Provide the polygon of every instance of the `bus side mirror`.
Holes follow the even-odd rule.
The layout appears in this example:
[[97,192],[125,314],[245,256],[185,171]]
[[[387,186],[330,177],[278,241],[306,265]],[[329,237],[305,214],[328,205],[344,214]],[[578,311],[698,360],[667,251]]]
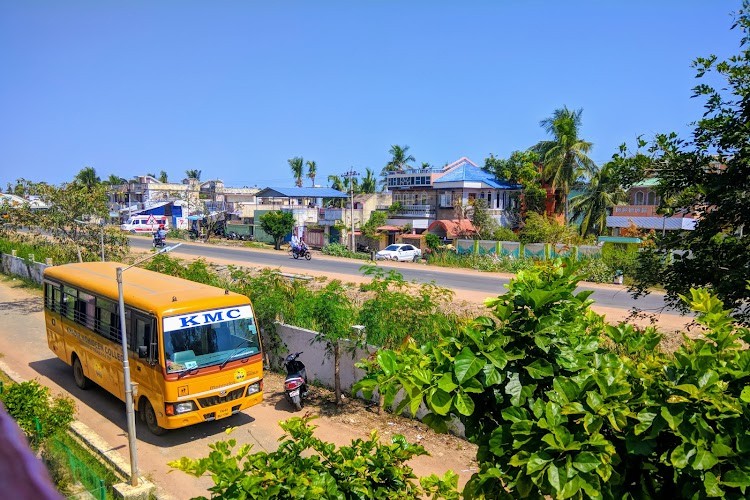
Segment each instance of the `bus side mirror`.
[[138,357],[141,358],[147,358],[148,356],[148,347],[146,346],[139,346],[137,351],[138,353]]

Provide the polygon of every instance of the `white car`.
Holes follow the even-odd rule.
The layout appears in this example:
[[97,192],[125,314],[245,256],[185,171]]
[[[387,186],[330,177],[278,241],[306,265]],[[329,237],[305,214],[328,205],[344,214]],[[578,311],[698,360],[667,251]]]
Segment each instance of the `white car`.
[[421,250],[409,244],[393,244],[376,253],[375,258],[377,260],[411,261],[417,261],[421,256]]

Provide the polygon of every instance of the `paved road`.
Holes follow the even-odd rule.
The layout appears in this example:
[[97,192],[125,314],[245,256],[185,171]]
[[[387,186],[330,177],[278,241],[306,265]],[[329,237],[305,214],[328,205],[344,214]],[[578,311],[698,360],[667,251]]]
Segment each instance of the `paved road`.
[[[328,257],[316,252],[311,261],[295,260],[285,252],[275,252],[259,249],[184,242],[178,250],[183,255],[234,262],[239,265],[254,266],[283,267],[285,271],[304,274],[310,272],[320,275],[347,275],[353,277],[362,277],[360,267],[367,262],[350,259]],[[498,273],[487,273],[466,269],[450,269],[428,266],[421,264],[381,262],[377,265],[398,270],[406,280],[422,283],[433,281],[439,285],[452,290],[464,290],[493,296],[503,293],[511,275]],[[592,298],[599,307],[628,311],[635,307],[647,313],[662,313],[677,314],[674,310],[665,306],[662,293],[654,293],[636,300],[631,297],[623,286],[587,284],[579,287],[579,290],[593,290]],[[131,244],[134,249],[144,249],[151,248],[151,240],[141,237],[130,237]]]

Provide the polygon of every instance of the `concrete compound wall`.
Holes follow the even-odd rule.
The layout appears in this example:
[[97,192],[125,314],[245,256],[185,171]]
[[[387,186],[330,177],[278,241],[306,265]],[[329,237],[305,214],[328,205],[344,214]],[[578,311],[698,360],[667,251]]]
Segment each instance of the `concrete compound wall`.
[[[283,371],[283,359],[288,353],[303,352],[299,359],[305,364],[308,380],[330,388],[334,388],[334,366],[333,353],[326,352],[326,343],[315,341],[319,334],[317,332],[289,325],[277,323],[277,333],[289,352],[271,358],[272,367]],[[363,371],[355,368],[354,364],[378,350],[370,345],[367,349],[358,348],[352,349],[351,341],[342,341],[340,350],[341,354],[340,363],[340,376],[342,391],[348,392],[356,381],[366,375]]]
[[4,274],[16,276],[34,281],[39,284],[41,284],[43,280],[43,271],[48,265],[43,263],[35,262],[22,258],[7,254],[2,254],[2,271]]

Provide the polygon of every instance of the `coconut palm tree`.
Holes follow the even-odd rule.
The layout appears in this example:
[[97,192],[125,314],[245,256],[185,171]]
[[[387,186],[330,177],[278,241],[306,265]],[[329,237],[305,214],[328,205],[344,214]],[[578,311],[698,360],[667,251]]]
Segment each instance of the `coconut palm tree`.
[[360,187],[360,191],[363,193],[375,193],[377,186],[377,181],[372,170],[366,167],[366,172],[365,176],[362,180]]
[[304,161],[302,157],[293,157],[295,158],[288,159],[288,163],[293,173],[295,180],[295,185],[298,187],[302,187],[303,171]]
[[187,179],[195,179],[196,181],[200,181],[201,174],[201,170],[197,170],[193,169],[191,170],[186,170],[185,174],[186,174]]
[[608,162],[592,176],[590,181],[582,193],[571,197],[570,204],[570,210],[571,220],[580,220],[579,232],[583,236],[588,234],[601,235],[606,229],[606,219],[610,212],[611,207],[628,202],[627,192],[620,186],[614,175],[614,170],[612,162]]
[[83,186],[90,190],[95,186],[101,182],[99,177],[96,174],[96,170],[92,167],[85,167],[74,177],[74,182]]
[[308,172],[307,177],[311,179],[312,185],[312,187],[315,187],[315,179],[317,171],[317,165],[315,161],[310,161],[309,159],[306,163],[308,168]]
[[166,171],[162,170],[161,170],[159,175],[158,180],[163,183],[168,183],[168,176]]
[[579,137],[582,109],[571,111],[566,107],[554,111],[552,116],[541,121],[540,124],[548,134],[552,135],[552,139],[537,143],[532,150],[538,153],[543,166],[543,178],[555,192],[559,190],[564,203],[565,222],[568,222],[568,195],[573,184],[583,175],[592,176],[596,170],[595,164],[588,155],[593,143],[585,141]]
[[102,183],[110,186],[116,186],[121,185],[127,183],[127,180],[115,174],[110,174],[108,178],[106,180],[102,181]]
[[386,165],[381,173],[383,176],[389,172],[410,169],[411,167],[408,163],[416,160],[412,155],[408,155],[409,146],[392,145],[389,151],[391,159]]

